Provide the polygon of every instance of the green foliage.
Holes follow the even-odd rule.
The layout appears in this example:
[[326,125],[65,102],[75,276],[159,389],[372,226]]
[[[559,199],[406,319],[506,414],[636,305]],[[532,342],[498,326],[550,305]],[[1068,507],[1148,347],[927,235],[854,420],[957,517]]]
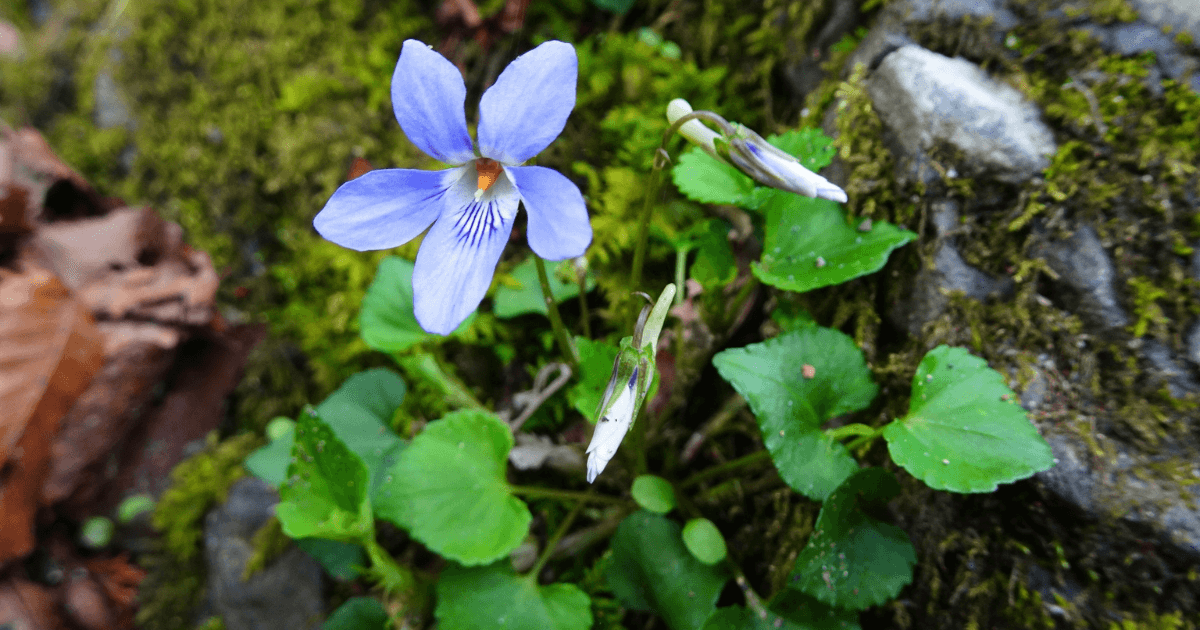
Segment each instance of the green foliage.
[[390,627],[387,613],[377,599],[369,597],[354,597],[349,599],[336,609],[325,622],[321,630],[386,630]]
[[517,630],[586,630],[592,627],[593,620],[588,596],[573,584],[539,585],[535,575],[515,576],[510,566],[503,562],[496,565],[481,567],[464,567],[452,565],[443,570],[437,585],[438,603],[436,614],[440,627],[449,630],[469,630],[488,627],[502,627]]
[[[493,310],[498,318],[509,318],[528,313],[538,313],[546,315],[547,311],[534,260],[532,255],[511,271],[507,278],[508,282],[502,279],[494,294]],[[579,285],[574,272],[574,264],[570,261],[561,261],[547,265],[548,278],[552,294],[558,304],[579,295]],[[590,291],[595,285],[594,275],[589,271],[585,278],[586,289]]]
[[360,540],[373,535],[374,528],[369,496],[369,478],[366,466],[319,416],[311,410],[301,414],[296,429],[293,459],[288,471],[288,479],[280,489],[280,501],[275,510],[284,532],[293,538],[319,537],[350,542]]
[[[693,147],[681,157],[678,163],[672,170],[673,181],[683,194],[696,201],[706,203],[738,205],[752,209],[757,203],[751,194],[756,185],[752,179],[737,169],[711,156],[697,147]],[[817,128],[806,128],[787,131],[780,135],[772,135],[766,138],[770,144],[797,158],[804,167],[815,173],[831,163],[834,152],[832,141]]]
[[727,554],[727,546],[723,536],[713,522],[705,518],[692,518],[685,524],[681,534],[685,545],[695,558],[708,565],[714,565],[725,559]]
[[244,465],[247,471],[272,486],[278,488],[284,483],[291,460],[294,441],[295,423],[289,419],[290,426],[276,423],[277,419],[272,421],[273,425],[277,428],[269,443],[253,452],[246,458]]
[[766,239],[761,263],[753,263],[753,272],[763,282],[787,290],[802,292],[837,284],[877,271],[883,267],[892,251],[916,238],[917,234],[877,220],[866,229],[851,227],[836,203],[777,191],[768,196],[762,208],[766,215]]
[[832,606],[858,610],[886,602],[896,596],[902,587],[912,581],[912,568],[918,559],[906,533],[901,529],[868,516],[866,508],[883,504],[899,493],[899,485],[891,473],[879,468],[867,468],[859,471],[844,481],[824,502],[812,535],[796,562],[789,586]]
[[[412,279],[414,264],[409,260],[394,256],[389,256],[380,261],[375,278],[362,301],[359,322],[363,341],[373,349],[389,353],[397,353],[423,342],[438,337],[424,331],[417,322],[414,313]],[[451,334],[460,334],[469,328],[475,317],[473,313]]]
[[988,367],[985,361],[960,348],[938,346],[924,356],[914,377],[909,414],[885,426],[883,433],[894,461],[933,488],[958,492],[991,492],[1000,483],[1008,483],[1050,468],[1055,463],[1050,447],[1041,437],[1017,403],[1017,396],[1006,386],[1004,377]]
[[612,555],[606,574],[609,586],[627,608],[658,613],[672,630],[699,630],[715,609],[716,600],[728,578],[722,569],[704,564],[689,552],[681,537],[681,526],[665,517],[645,511],[638,511],[628,516],[618,528],[612,540]]
[[607,342],[595,341],[582,337],[575,337],[576,348],[580,356],[579,380],[567,391],[568,400],[579,413],[593,422],[597,420],[596,414],[603,395],[611,377],[619,348]]
[[318,538],[303,538],[295,541],[297,547],[318,561],[330,576],[338,580],[351,580],[360,576],[362,567],[367,566],[367,557],[362,547],[356,544],[334,540]]
[[391,430],[391,419],[403,401],[406,393],[405,383],[396,373],[384,368],[377,368],[356,374],[348,379],[316,409],[317,414],[349,449],[358,456],[366,467],[372,495],[376,491],[386,470],[395,460],[405,445]]
[[[849,337],[839,331],[815,326],[801,328],[762,343],[726,350],[714,356],[713,363],[721,375],[746,399],[758,420],[764,442],[784,480],[794,489],[813,499],[822,500],[859,467],[842,444],[821,431],[819,426],[831,418],[866,408],[878,391],[860,351]],[[811,378],[805,377],[803,365],[812,366]]]
[[666,514],[676,507],[676,501],[674,491],[669,481],[660,477],[652,475],[639,475],[634,481],[631,488],[631,494],[636,503],[644,509],[657,514]]
[[205,449],[177,465],[171,474],[173,484],[163,494],[155,509],[152,521],[155,529],[161,533],[165,550],[179,561],[187,561],[197,556],[202,535],[202,522],[205,514],[213,505],[223,501],[230,486],[245,474],[242,462],[250,451],[259,445],[258,437],[248,433],[219,442],[215,433],[208,436]]
[[473,410],[456,411],[429,424],[401,454],[376,494],[377,515],[407,529],[411,535],[435,552],[469,566],[487,564],[506,555],[520,544],[528,532],[531,516],[525,503],[512,495],[506,478],[507,458],[514,442],[510,429],[492,414]]

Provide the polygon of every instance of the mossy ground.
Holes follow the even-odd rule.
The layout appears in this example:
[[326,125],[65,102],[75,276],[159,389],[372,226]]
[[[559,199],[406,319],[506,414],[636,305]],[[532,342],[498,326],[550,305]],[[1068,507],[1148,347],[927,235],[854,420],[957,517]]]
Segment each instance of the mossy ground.
[[[598,304],[625,299],[634,231],[653,154],[666,127],[664,105],[676,96],[767,132],[830,116],[853,213],[923,230],[930,197],[949,196],[965,204],[961,252],[972,266],[1016,280],[1012,299],[985,305],[957,297],[921,338],[906,341],[883,320],[894,279],[917,270],[931,243],[900,251],[880,274],[802,296],[776,295],[777,301],[805,307],[820,323],[844,329],[862,345],[885,391],[904,391],[924,351],[938,342],[964,346],[1027,383],[1040,352],[1052,351],[1060,368],[1056,399],[1038,420],[1075,433],[1105,454],[1103,431],[1113,431],[1150,451],[1163,441],[1188,439],[1190,402],[1137,395],[1147,378],[1126,342],[1147,335],[1179,350],[1182,330],[1200,311],[1185,259],[1200,233],[1200,220],[1179,209],[1196,206],[1200,103],[1181,85],[1147,85],[1147,59],[1108,56],[1087,36],[1037,18],[997,41],[986,23],[936,24],[910,34],[925,46],[948,55],[965,55],[1019,88],[1042,107],[1061,147],[1043,181],[1023,188],[948,181],[937,192],[899,182],[858,69],[843,82],[836,72],[855,44],[852,36],[831,51],[832,76],[800,104],[778,89],[779,70],[804,55],[813,29],[830,12],[830,2],[650,2],[618,21],[581,0],[531,5],[522,31],[501,46],[511,55],[547,38],[577,42],[581,69],[577,108],[562,136],[537,162],[573,176],[587,196],[596,238],[588,257],[599,278]],[[220,298],[229,314],[271,322],[274,337],[255,352],[234,413],[245,430],[319,400],[355,371],[390,362],[358,339],[357,309],[382,255],[348,252],[315,236],[310,221],[359,156],[379,167],[436,168],[405,140],[391,113],[388,89],[395,57],[406,37],[438,42],[447,34],[432,22],[433,6],[414,0],[321,0],[285,2],[161,0],[133,3],[59,2],[54,19],[19,62],[1,61],[0,116],[11,124],[34,123],[63,156],[105,192],[151,205],[185,227],[190,244],[209,251],[226,278]],[[898,502],[906,529],[925,544],[908,606],[898,603],[869,614],[877,622],[911,628],[942,614],[941,627],[1056,627],[1100,623],[1060,601],[1067,620],[1048,618],[1043,595],[1011,577],[1034,563],[1060,579],[1081,581],[1086,596],[1126,615],[1118,627],[1185,627],[1177,566],[1161,571],[1150,591],[1131,590],[1085,546],[1124,526],[1116,521],[1091,525],[1084,531],[1041,531],[1032,524],[1054,521],[1027,488],[960,500],[913,484]],[[1029,258],[1035,227],[1062,236],[1065,216],[1094,224],[1122,270],[1121,289],[1135,323],[1117,339],[1085,343],[1081,321],[1038,299],[1050,279],[1043,264]],[[812,525],[818,506],[793,495],[770,473],[713,487],[697,503],[722,506],[722,528],[744,553],[745,569],[762,593],[778,591]],[[552,341],[544,325],[514,327],[483,315],[466,338],[443,349],[481,399],[496,400],[490,372],[471,372],[480,363],[536,362]],[[197,543],[197,514],[182,511],[164,526],[172,552],[160,559],[166,572],[146,619],[180,619],[201,581],[184,548]],[[131,103],[133,125],[98,130],[92,121],[100,72],[111,72]],[[471,42],[458,50],[468,85],[468,113],[497,70],[492,51]],[[754,447],[758,436],[750,418],[742,416],[713,446],[732,455]],[[209,475],[209,483],[181,483],[164,502],[215,499],[233,479]],[[655,220],[670,231],[706,215],[698,205],[671,197]],[[437,391],[416,382],[404,414],[436,418],[442,407]],[[651,246],[647,276],[658,284],[672,280],[674,252],[661,243]],[[1112,0],[1083,9],[1100,21],[1131,20],[1128,3]],[[1130,559],[1125,567],[1154,572],[1154,555],[1135,549],[1109,552]],[[872,412],[889,419],[904,414],[904,399],[886,395]],[[596,568],[576,567],[575,571],[600,594]],[[678,416],[696,424],[703,401],[689,403]],[[1180,481],[1186,467],[1162,465],[1158,475]],[[653,26],[673,47],[638,34],[640,26]],[[1029,504],[1000,524],[991,513]],[[1048,7],[1030,0],[1021,9],[1034,16]],[[230,474],[228,457],[203,459]],[[603,331],[624,334],[619,323],[605,319]],[[28,15],[13,15],[17,25],[32,28]],[[702,386],[716,376],[696,370]]]

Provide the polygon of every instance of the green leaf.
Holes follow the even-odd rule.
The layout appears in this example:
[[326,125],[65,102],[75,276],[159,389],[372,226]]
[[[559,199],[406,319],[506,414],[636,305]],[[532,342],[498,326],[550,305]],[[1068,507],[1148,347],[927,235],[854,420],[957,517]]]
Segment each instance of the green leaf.
[[796,157],[803,166],[814,173],[818,172],[830,164],[836,152],[831,139],[818,128],[804,128],[787,131],[780,135],[767,137],[768,142],[777,148]]
[[722,162],[696,147],[692,147],[682,155],[672,170],[673,181],[683,194],[694,201],[713,204],[741,205],[748,197],[754,188],[754,181],[733,167]]
[[633,482],[631,492],[633,498],[643,509],[660,514],[665,514],[671,511],[676,505],[676,501],[673,488],[668,481],[660,477],[652,475],[640,475]]
[[705,625],[704,630],[860,630],[857,612],[830,607],[800,592],[785,589],[768,605],[768,617],[762,619],[752,611],[741,606],[734,606],[718,609]]
[[859,610],[891,600],[912,578],[912,568],[916,561],[916,554],[906,533],[898,527],[871,518],[863,508],[877,508],[899,493],[899,484],[891,473],[881,468],[867,468],[859,471],[849,478],[825,500],[809,541],[798,557],[788,585],[834,607]]
[[278,488],[285,481],[292,456],[295,429],[293,422],[292,426],[276,424],[275,434],[279,436],[250,454],[246,459],[244,463],[245,468],[252,474],[272,486]]
[[315,559],[321,564],[328,574],[336,579],[346,581],[356,579],[360,574],[360,569],[367,567],[367,557],[361,546],[351,543],[318,538],[303,538],[295,541],[296,545],[307,554]]
[[493,566],[469,568],[451,565],[442,571],[437,584],[437,605],[435,613],[443,630],[473,630],[479,628],[506,628],[514,630],[586,630],[592,626],[591,602],[588,596],[575,585],[563,583],[540,586],[534,576],[516,576],[506,561]]
[[711,219],[701,225],[705,228],[698,236],[696,243],[697,253],[690,269],[690,275],[707,290],[714,290],[727,284],[735,278],[737,273],[736,263],[728,240],[729,226],[723,221]]
[[1001,483],[1009,483],[1049,468],[1055,463],[1051,450],[1017,402],[1017,396],[1006,386],[1004,376],[989,368],[985,361],[961,349],[942,345],[928,352],[919,365],[914,377],[909,415],[888,424],[883,431],[892,459],[932,488],[957,492],[991,492]]
[[[547,314],[547,309],[537,272],[535,259],[531,256],[511,271],[509,275],[518,286],[514,287],[501,283],[496,289],[493,301],[493,311],[496,316],[503,319],[529,313]],[[571,261],[567,260],[547,265],[548,276],[551,292],[557,303],[578,296],[579,286],[574,274],[574,267]],[[589,272],[585,278],[585,285],[589,292],[595,285],[594,275]]]
[[[745,398],[758,419],[764,442],[784,480],[794,489],[815,500],[822,500],[859,467],[842,444],[832,440],[820,430],[820,425],[833,417],[863,409],[869,405],[878,391],[861,352],[850,337],[836,330],[813,326],[800,328],[764,342],[721,352],[712,359],[720,375]],[[813,378],[804,378],[804,365],[812,366]]]
[[347,447],[359,456],[368,469],[372,496],[380,484],[387,466],[394,461],[404,447],[404,442],[390,428],[391,420],[406,395],[406,384],[399,375],[385,368],[374,368],[353,375],[317,407],[317,413]]
[[625,14],[634,4],[635,0],[592,0],[592,3],[599,8],[618,14]]
[[389,626],[387,613],[376,599],[369,597],[353,597],[346,601],[334,611],[322,626],[322,630],[386,630]]
[[591,422],[596,422],[595,415],[611,376],[619,348],[612,344],[601,341],[595,341],[582,337],[575,337],[576,346],[580,356],[580,371],[578,381],[568,390],[567,397],[572,406]]
[[878,220],[865,232],[847,224],[844,213],[836,203],[778,191],[768,197],[762,209],[766,213],[765,243],[761,262],[752,263],[753,273],[763,282],[785,290],[803,292],[844,282],[876,271],[883,267],[892,251],[916,238],[917,234]]
[[[412,280],[413,262],[390,255],[380,262],[375,277],[363,300],[359,323],[362,337],[370,348],[389,353],[396,353],[436,336],[425,332],[416,321],[414,314]],[[456,329],[455,334],[464,331],[475,318],[473,313]]]
[[715,609],[715,603],[728,577],[721,568],[703,564],[690,553],[682,541],[680,525],[664,517],[645,511],[638,511],[627,517],[618,528],[611,542],[612,554],[606,573],[608,585],[626,607],[637,610],[654,612],[663,618],[672,630],[698,630]]
[[720,531],[708,518],[693,518],[686,523],[682,532],[682,538],[686,546],[693,556],[708,565],[713,565],[721,561],[726,557],[727,551],[726,543]]
[[281,500],[275,511],[285,534],[292,538],[316,537],[347,541],[356,541],[373,535],[373,521],[368,493],[367,469],[359,458],[345,446],[328,425],[310,410],[301,414],[296,430],[292,462],[288,470],[288,477],[280,489]]
[[408,530],[412,536],[437,553],[466,565],[486,564],[504,556],[519,545],[528,532],[531,515],[524,502],[513,496],[506,479],[507,456],[513,445],[513,437],[507,425],[489,413],[473,410],[459,410],[431,423],[417,436],[388,471],[388,477],[376,494],[376,514]]

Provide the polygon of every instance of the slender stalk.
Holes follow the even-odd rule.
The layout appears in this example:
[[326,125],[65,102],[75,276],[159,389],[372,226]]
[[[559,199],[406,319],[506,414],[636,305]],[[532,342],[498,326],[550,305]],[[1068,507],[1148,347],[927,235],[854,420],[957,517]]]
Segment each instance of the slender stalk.
[[861,436],[872,435],[877,429],[860,423],[852,423],[833,429],[824,432],[834,441],[839,441],[851,436]]
[[513,493],[524,497],[557,499],[567,501],[602,503],[617,505],[625,505],[629,502],[622,498],[591,493],[531,486],[509,486]]
[[757,464],[765,460],[770,460],[770,453],[764,449],[700,472],[687,479],[679,484],[680,488],[687,488],[713,477],[741,468]]
[[[536,580],[542,568],[551,557],[558,543],[567,532],[583,506],[583,501],[574,503],[575,504],[562,523],[545,546],[537,561],[528,574],[532,580]],[[594,491],[594,487],[586,492],[590,494]]]
[[878,438],[882,433],[884,427],[879,427],[867,435],[864,435],[854,440],[846,445],[847,450],[853,450]]
[[413,618],[420,617],[427,608],[429,603],[422,584],[412,570],[397,563],[387,551],[371,536],[364,536],[359,542],[363,545],[371,562],[371,569],[379,578],[388,592],[401,598],[407,608],[405,615]]
[[549,284],[549,278],[545,267],[545,263],[541,257],[535,255],[534,260],[542,290],[547,311],[556,339],[561,351],[573,369],[573,373],[579,373],[580,359],[563,322]]
[[587,300],[587,269],[581,267],[577,269],[577,280],[579,287],[579,293],[578,297],[581,311],[581,325],[583,337],[591,340],[590,318]]
[[645,193],[643,208],[638,220],[638,230],[632,267],[630,286],[636,291],[640,286],[648,238],[649,226],[653,210],[662,182],[662,168],[661,160],[656,157],[650,176],[649,185]]

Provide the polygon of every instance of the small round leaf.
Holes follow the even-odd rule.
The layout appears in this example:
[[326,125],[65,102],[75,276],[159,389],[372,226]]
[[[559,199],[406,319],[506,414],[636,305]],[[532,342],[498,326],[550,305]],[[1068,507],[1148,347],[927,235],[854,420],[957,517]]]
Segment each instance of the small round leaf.
[[705,564],[713,565],[721,561],[726,557],[727,551],[726,543],[719,529],[709,520],[705,518],[694,518],[686,523],[682,532],[683,541],[692,555]]
[[671,511],[676,505],[674,491],[670,483],[663,478],[652,475],[642,475],[634,480],[631,491],[634,499],[643,509],[660,514],[665,514]]

